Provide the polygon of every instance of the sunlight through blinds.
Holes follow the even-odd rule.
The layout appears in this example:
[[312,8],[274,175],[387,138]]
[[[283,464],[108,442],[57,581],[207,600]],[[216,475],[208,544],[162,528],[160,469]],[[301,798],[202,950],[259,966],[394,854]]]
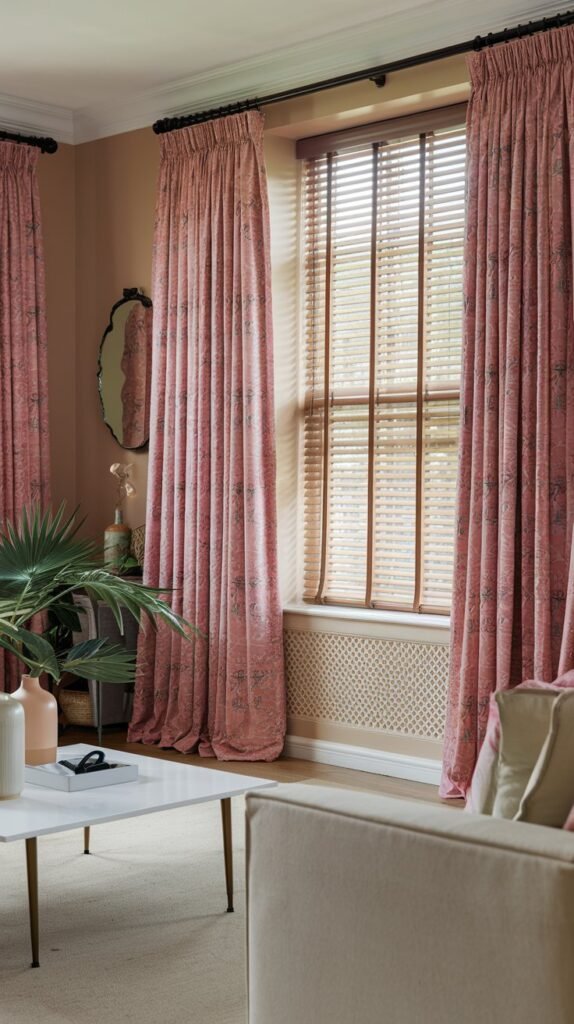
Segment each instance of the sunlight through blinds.
[[449,612],[451,594],[460,384],[465,168],[465,133],[459,108],[455,124],[449,125],[444,110],[434,131],[430,111],[426,128],[407,131],[409,118],[402,119],[403,132],[398,138],[383,123],[379,139],[370,125],[367,142],[339,135],[336,147],[303,162],[305,386],[304,462],[305,541],[304,596],[309,601],[422,611]]

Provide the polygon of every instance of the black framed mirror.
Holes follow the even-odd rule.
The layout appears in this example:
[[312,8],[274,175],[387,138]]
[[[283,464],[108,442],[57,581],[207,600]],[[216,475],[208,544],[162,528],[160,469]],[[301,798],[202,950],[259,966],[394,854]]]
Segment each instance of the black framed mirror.
[[137,288],[125,288],[123,296],[112,308],[109,322],[104,332],[100,346],[97,372],[99,393],[103,419],[115,439],[122,448],[134,450],[145,448],[149,439],[149,428],[151,377],[152,300]]

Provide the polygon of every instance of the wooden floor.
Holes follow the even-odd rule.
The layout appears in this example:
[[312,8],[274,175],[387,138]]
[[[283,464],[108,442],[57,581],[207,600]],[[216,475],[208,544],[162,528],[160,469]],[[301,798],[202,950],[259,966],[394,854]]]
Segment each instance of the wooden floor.
[[[350,788],[432,803],[446,803],[439,799],[436,787],[424,784],[292,758],[282,758],[272,763],[256,762],[227,762],[191,754],[182,754],[174,750],[166,750],[151,746],[126,743],[126,732],[124,728],[112,727],[104,730],[103,747],[171,760],[186,764],[196,764],[206,767],[269,779],[282,783],[301,782]],[[68,727],[60,737],[60,744],[85,743],[97,745],[96,731],[90,728]],[[455,807],[461,805],[461,801],[449,801],[447,806]]]

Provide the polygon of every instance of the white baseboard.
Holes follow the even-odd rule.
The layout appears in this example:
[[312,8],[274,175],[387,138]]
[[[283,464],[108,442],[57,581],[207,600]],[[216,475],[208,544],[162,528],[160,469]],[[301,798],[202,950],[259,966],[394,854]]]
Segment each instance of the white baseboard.
[[439,786],[441,774],[441,761],[381,750],[295,736],[287,736],[285,751],[286,756],[367,772]]

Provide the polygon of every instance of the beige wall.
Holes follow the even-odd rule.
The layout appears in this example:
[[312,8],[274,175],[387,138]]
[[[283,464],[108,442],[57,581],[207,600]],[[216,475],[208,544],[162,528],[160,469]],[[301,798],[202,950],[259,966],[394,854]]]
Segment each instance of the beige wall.
[[78,503],[82,514],[87,517],[86,530],[98,540],[113,517],[115,490],[109,467],[113,461],[134,462],[133,477],[138,493],[127,505],[127,520],[134,526],[144,522],[147,467],[147,454],[124,451],[114,440],[101,418],[96,376],[99,346],[112,306],[126,287],[139,286],[149,295],[151,284],[151,258],[158,149],[156,137],[147,129],[76,147],[60,145],[56,154],[40,156],[38,173],[45,249],[52,490],[54,506],[65,500],[71,509]]
[[384,88],[379,89],[368,80],[269,106],[265,111],[267,132],[296,139],[343,129],[354,125],[402,116],[422,110],[459,103],[467,99],[469,92],[468,74],[464,57],[455,57],[388,75]]
[[275,399],[277,462],[278,555],[282,599],[284,604],[294,600],[297,592],[297,521],[299,408],[298,395],[298,358],[297,189],[298,163],[295,157],[295,145],[292,140],[267,134],[265,140],[265,157],[267,170],[270,206],[272,282],[274,333]]
[[122,450],[102,420],[96,377],[99,347],[112,307],[126,287],[140,287],[148,295],[151,291],[151,262],[156,182],[159,158],[157,139],[150,128],[82,145],[76,148],[76,234],[77,298],[76,334],[77,363],[76,382],[77,408],[76,426],[77,438],[77,498],[87,519],[86,530],[99,539],[106,525],[113,520],[115,497],[114,482],[108,467],[114,462],[133,462],[132,478],[138,494],[126,503],[126,519],[132,527],[144,523],[147,474],[147,454]]

